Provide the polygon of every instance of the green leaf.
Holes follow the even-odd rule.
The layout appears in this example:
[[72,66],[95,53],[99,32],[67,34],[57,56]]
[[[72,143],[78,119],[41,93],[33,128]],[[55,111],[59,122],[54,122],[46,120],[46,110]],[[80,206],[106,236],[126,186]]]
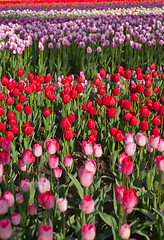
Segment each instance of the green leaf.
[[83,195],[84,197],[83,193],[83,189],[80,183],[79,182],[72,174],[68,173],[68,175],[72,181],[73,183],[76,187],[78,191],[78,193],[81,199],[83,199]]
[[107,214],[100,211],[99,210],[99,215],[104,222],[112,228],[113,238],[115,240],[117,240],[117,231],[116,233],[117,229],[116,231],[117,227],[117,224],[115,218],[112,216]]
[[153,213],[152,213],[149,211],[145,209],[138,208],[134,208],[135,211],[139,211],[140,212],[146,216],[153,221],[157,220],[156,219],[156,218]]
[[136,230],[132,233],[136,233],[142,236],[143,236],[148,240],[150,240],[149,236],[148,236],[144,230]]

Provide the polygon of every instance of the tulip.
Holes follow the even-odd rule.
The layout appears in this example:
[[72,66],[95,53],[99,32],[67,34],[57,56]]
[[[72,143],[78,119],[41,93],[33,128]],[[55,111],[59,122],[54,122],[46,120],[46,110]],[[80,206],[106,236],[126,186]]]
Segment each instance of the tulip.
[[37,185],[38,183],[38,189],[40,193],[45,193],[46,191],[50,191],[50,184],[49,180],[45,177],[41,177],[38,181]]
[[68,206],[68,202],[66,198],[65,199],[61,198],[60,197],[57,201],[57,207],[61,212],[65,212],[66,211]]
[[122,239],[128,239],[129,238],[131,233],[130,228],[131,227],[127,224],[123,224],[125,225],[122,225],[120,231],[120,235]]
[[95,144],[93,148],[94,156],[98,158],[102,156],[102,148],[100,144]]
[[164,151],[164,139],[160,139],[159,145],[157,149],[157,151],[162,152]]
[[6,139],[6,137],[2,142],[2,149],[6,151],[10,151],[11,147],[11,141]]
[[6,164],[8,164],[10,161],[11,160],[10,157],[9,153],[6,151],[4,150],[0,152],[0,159],[1,163]]
[[8,191],[6,191],[3,196],[7,201],[8,202],[8,206],[11,207],[14,205],[14,198],[13,194]]
[[82,230],[81,234],[83,239],[86,240],[94,240],[96,236],[96,229],[95,225],[91,224],[85,224],[82,226]]
[[32,151],[31,151],[27,149],[26,148],[23,152],[22,156],[22,160],[24,164],[28,164],[32,163],[33,159],[33,156]]
[[125,148],[125,152],[130,156],[133,156],[135,154],[136,148],[136,144],[134,143],[128,143]]
[[27,179],[23,179],[25,180],[21,180],[21,189],[23,192],[27,192],[30,191],[30,181]]
[[16,196],[16,201],[18,204],[22,204],[24,200],[23,197],[23,195],[19,193],[17,193]]
[[58,167],[59,162],[59,158],[53,155],[49,157],[48,162],[49,167],[53,169]]
[[54,175],[56,179],[57,177],[57,179],[61,177],[62,173],[62,169],[58,168],[60,167],[55,167],[57,168],[54,168]]
[[9,219],[4,219],[0,221],[0,238],[3,240],[5,240],[11,238],[12,233],[12,229],[11,222]]
[[31,205],[28,205],[28,211],[29,215],[33,216],[34,215],[37,213],[37,208],[35,204],[35,203]]
[[42,225],[44,224],[40,225],[38,232],[39,238],[39,240],[52,240],[53,238],[53,229],[51,225]]
[[118,185],[115,190],[115,194],[116,200],[118,203],[122,203],[123,199],[123,194],[125,190],[125,187],[121,186],[119,187]]
[[126,145],[129,143],[133,143],[134,141],[134,134],[132,133],[125,133],[124,140]]
[[35,157],[40,157],[42,154],[42,145],[40,144],[35,144],[33,148],[33,153]]
[[93,149],[92,144],[90,141],[83,141],[82,144],[82,150],[85,155],[91,155],[93,153]]
[[123,194],[123,204],[125,209],[130,209],[134,208],[134,207],[137,203],[137,192],[135,190],[131,189],[125,189],[124,193]]
[[60,145],[59,147],[59,144],[56,139],[49,139],[51,140],[47,140],[46,143],[46,149],[47,153],[51,155],[56,153],[59,149]]
[[3,215],[7,213],[8,212],[8,208],[9,208],[8,202],[4,197],[0,197],[0,215]]
[[121,166],[122,173],[125,175],[130,175],[132,173],[133,169],[133,162],[129,159],[131,158],[126,157],[128,158],[124,158],[124,159]]
[[81,209],[84,214],[89,214],[93,212],[94,211],[94,207],[95,205],[94,201],[91,196],[85,196],[81,201]]
[[15,226],[20,224],[20,221],[21,217],[19,213],[13,212],[15,213],[12,213],[11,217],[11,221],[14,226],[15,224]]
[[147,139],[146,134],[142,133],[137,133],[136,138],[137,145],[141,146],[145,146],[147,141]]
[[40,199],[39,203],[40,203],[42,204],[44,208],[49,209],[53,208],[55,202],[55,198],[53,194],[49,191],[45,191],[47,192],[38,195],[38,199]]
[[96,172],[96,164],[94,160],[88,159],[87,159],[85,163],[85,169],[86,169],[91,172],[93,173],[93,176]]
[[80,177],[80,182],[83,187],[86,187],[91,185],[92,183],[93,177],[93,173],[89,171],[86,169],[85,169],[81,172]]
[[160,136],[154,135],[153,134],[150,138],[149,143],[150,141],[150,145],[153,149],[157,149],[159,146],[160,140]]
[[67,156],[66,158],[65,156],[63,162],[65,167],[70,167],[71,166],[73,162],[73,158],[71,156]]

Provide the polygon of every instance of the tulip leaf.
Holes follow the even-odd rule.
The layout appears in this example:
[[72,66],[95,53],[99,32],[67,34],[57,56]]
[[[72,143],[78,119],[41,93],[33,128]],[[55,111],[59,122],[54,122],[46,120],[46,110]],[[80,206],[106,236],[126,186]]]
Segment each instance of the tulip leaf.
[[73,183],[76,187],[78,191],[78,193],[81,199],[83,199],[83,189],[80,183],[79,182],[72,174],[68,173],[68,175],[72,181]]
[[156,218],[153,213],[152,213],[149,211],[145,209],[138,208],[134,208],[135,211],[138,211],[142,213],[146,216],[153,221],[157,220],[156,219]]
[[112,216],[107,214],[100,211],[99,210],[99,215],[104,222],[112,228],[113,238],[115,240],[117,240],[117,236],[116,232],[117,224],[115,218]]
[[143,236],[148,240],[150,240],[149,236],[148,236],[144,230],[136,230],[132,233],[136,233],[142,236]]
[[162,217],[163,220],[164,218],[164,214],[163,216],[162,212],[157,209],[153,208],[154,211],[161,217]]

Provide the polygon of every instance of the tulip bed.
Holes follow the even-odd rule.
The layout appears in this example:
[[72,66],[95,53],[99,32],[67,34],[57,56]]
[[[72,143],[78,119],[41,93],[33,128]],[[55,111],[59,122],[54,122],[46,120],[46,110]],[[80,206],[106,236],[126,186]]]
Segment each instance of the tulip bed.
[[6,7],[1,9],[0,14],[0,154],[0,239],[15,239],[66,240],[81,239],[88,240],[155,239],[164,240],[164,175],[164,62],[164,49],[163,45],[164,37],[164,3],[145,3],[141,4],[128,4],[124,10],[123,5],[93,4],[87,5],[76,5],[74,11],[72,6],[23,7],[18,9]]

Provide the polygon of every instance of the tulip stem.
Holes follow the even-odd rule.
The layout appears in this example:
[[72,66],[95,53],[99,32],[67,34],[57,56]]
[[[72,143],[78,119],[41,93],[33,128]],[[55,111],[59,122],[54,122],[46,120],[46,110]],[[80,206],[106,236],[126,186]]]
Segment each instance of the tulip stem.
[[162,182],[162,177],[163,173],[164,172],[160,171],[160,176],[158,190],[158,196],[159,210],[161,206],[161,196]]
[[6,183],[7,189],[8,187],[8,177],[7,164],[5,164],[5,173]]
[[120,233],[121,221],[121,211],[122,205],[123,204],[119,203],[119,214],[118,225],[119,231],[119,235],[120,237]]
[[139,154],[138,167],[138,171],[140,171],[140,164],[141,152],[142,147],[140,147],[139,150]]
[[49,209],[46,209],[46,213],[47,223],[49,226],[49,222],[50,210]]
[[127,220],[127,209],[126,209],[124,214],[123,223],[124,224],[126,224]]
[[118,165],[119,163],[119,140],[118,142]]
[[154,148],[153,150],[151,162],[150,176],[150,186],[152,186],[152,173],[153,163],[155,150]]
[[65,213],[63,211],[63,236],[65,239]]
[[161,138],[163,135],[163,129],[164,121],[164,117],[162,116],[161,131]]
[[83,192],[85,198],[86,192],[86,187],[83,187]]

